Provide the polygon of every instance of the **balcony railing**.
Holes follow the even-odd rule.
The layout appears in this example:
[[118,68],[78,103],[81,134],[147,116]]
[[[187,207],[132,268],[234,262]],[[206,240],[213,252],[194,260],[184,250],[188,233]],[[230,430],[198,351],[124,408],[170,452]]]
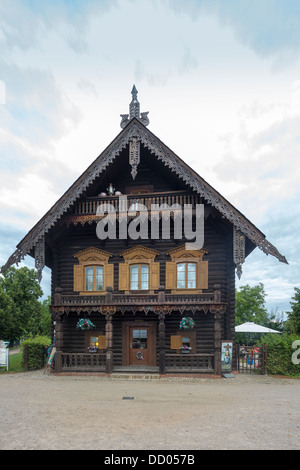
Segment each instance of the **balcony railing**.
[[69,371],[77,372],[88,371],[101,372],[105,372],[106,368],[106,353],[59,353],[61,358],[60,371],[64,372]]
[[[112,365],[112,371],[108,372],[107,370],[106,357],[106,352],[100,353],[78,353],[57,351],[55,358],[55,368],[57,373],[64,372],[95,372],[110,373],[114,371],[114,367]],[[214,372],[214,354],[171,354],[165,353],[165,371],[159,373],[210,373]],[[117,367],[118,371],[127,370],[126,366],[123,368]]]
[[165,368],[167,373],[178,372],[214,372],[214,354],[172,354],[166,353],[165,358]]
[[145,206],[149,212],[152,204],[156,204],[160,206],[164,204],[170,206],[177,204],[181,207],[187,204],[190,204],[194,210],[196,205],[200,203],[200,196],[188,193],[184,191],[179,191],[175,192],[163,192],[152,194],[147,194],[125,195],[128,201],[125,201],[118,196],[108,196],[89,198],[85,200],[77,202],[74,206],[73,215],[89,215],[96,214],[98,206],[103,205],[103,210],[109,210],[112,206],[116,212],[122,211],[126,211],[131,207],[133,211],[137,210],[139,204]]
[[167,305],[177,305],[179,306],[183,304],[195,305],[204,304],[220,304],[220,298],[219,291],[215,291],[210,293],[192,294],[167,294],[164,292],[160,292],[157,294],[124,294],[108,292],[104,295],[88,295],[84,296],[78,295],[69,295],[55,294],[54,299],[53,306],[79,306],[114,305],[118,306],[125,305]]

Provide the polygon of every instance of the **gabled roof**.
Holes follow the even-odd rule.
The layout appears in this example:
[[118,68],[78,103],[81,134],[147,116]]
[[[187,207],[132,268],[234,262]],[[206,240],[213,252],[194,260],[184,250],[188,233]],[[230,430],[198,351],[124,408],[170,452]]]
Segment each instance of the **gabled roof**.
[[182,180],[188,186],[199,194],[207,203],[213,207],[239,231],[250,240],[265,253],[273,255],[281,262],[287,263],[286,258],[266,239],[265,235],[219,193],[200,176],[148,129],[143,125],[140,119],[133,117],[124,128],[111,143],[86,170],[17,245],[17,249],[10,257],[5,265],[1,269],[2,273],[11,265],[19,262],[41,242],[49,231],[81,196],[88,187],[99,175],[105,171],[127,145],[134,139],[138,140],[159,160]]

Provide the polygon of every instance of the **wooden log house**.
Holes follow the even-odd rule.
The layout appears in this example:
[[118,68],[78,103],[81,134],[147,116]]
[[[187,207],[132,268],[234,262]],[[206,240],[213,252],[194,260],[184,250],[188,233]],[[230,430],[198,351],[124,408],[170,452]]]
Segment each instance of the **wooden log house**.
[[[2,268],[2,272],[28,254],[34,258],[39,278],[45,265],[51,269],[52,315],[56,350],[55,365],[56,372],[98,372],[111,373],[117,371],[156,371],[161,374],[170,373],[194,373],[221,374],[221,340],[234,341],[235,315],[235,275],[240,276],[243,261],[257,247],[286,264],[286,260],[255,226],[149,130],[148,113],[141,113],[136,90],[134,85],[128,114],[122,115],[121,132],[23,239]],[[186,245],[191,239],[182,228],[184,223],[182,215],[184,207],[188,207],[192,215],[192,230],[202,216],[204,240],[201,245]],[[77,326],[88,319],[93,325],[93,329],[83,330]],[[195,325],[189,329],[180,328],[184,322]],[[163,238],[163,223],[168,223],[166,234]],[[110,229],[114,237],[108,236]]]

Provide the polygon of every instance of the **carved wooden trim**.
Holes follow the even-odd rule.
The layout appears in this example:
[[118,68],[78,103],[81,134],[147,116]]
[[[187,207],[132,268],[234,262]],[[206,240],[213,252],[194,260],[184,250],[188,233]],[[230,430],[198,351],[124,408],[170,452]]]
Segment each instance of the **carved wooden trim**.
[[113,256],[112,254],[106,251],[93,247],[89,247],[74,254],[73,256],[77,258],[78,259],[80,264],[88,265],[89,264],[94,264],[98,262],[104,263],[108,263],[109,258]]
[[138,138],[142,144],[146,147],[166,166],[182,180],[193,190],[197,192],[210,205],[214,207],[229,221],[265,253],[275,256],[279,261],[287,263],[286,259],[265,237],[258,229],[216,191],[180,159],[153,134],[134,117],[109,146],[58,201],[26,236],[18,246],[14,253],[10,256],[6,264],[1,269],[1,273],[14,263],[18,263],[35,247],[38,242],[56,223],[68,210],[96,178],[107,169],[107,168],[123,150],[133,138]]
[[170,256],[172,261],[177,261],[181,260],[183,261],[202,260],[203,256],[208,253],[208,251],[204,249],[196,250],[190,250],[186,249],[185,245],[182,245],[182,246],[174,248],[165,253]]
[[245,236],[239,231],[234,227],[233,228],[233,259],[235,264],[237,268],[237,274],[240,280],[242,273],[242,264],[244,263],[245,259]]
[[137,262],[141,262],[141,260],[145,260],[145,259],[149,262],[154,262],[156,255],[157,257],[160,253],[159,251],[146,247],[139,245],[125,250],[119,254],[122,256],[127,263]]
[[[74,264],[73,271],[74,271],[73,278],[73,290],[81,295],[106,295],[106,287],[110,287],[113,289],[114,282],[113,278],[114,272],[114,268],[113,264],[109,264],[109,258],[113,256],[112,254],[106,251],[94,247],[90,247],[74,254],[73,256],[79,260],[79,264]],[[103,289],[98,291],[87,291],[85,288],[85,268],[90,267],[103,266]]]

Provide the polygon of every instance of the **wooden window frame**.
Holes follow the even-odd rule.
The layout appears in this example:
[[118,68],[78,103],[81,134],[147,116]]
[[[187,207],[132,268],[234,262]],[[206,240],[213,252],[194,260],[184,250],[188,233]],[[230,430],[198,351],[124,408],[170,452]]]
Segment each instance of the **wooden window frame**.
[[[171,260],[166,262],[166,271],[165,286],[167,290],[171,290],[172,293],[202,293],[203,290],[208,289],[208,261],[203,261],[203,256],[209,252],[205,249],[195,250],[188,250],[185,245],[184,245],[168,251],[166,254],[170,256]],[[196,263],[196,288],[187,288],[187,268],[185,273],[186,279],[185,288],[178,288],[177,280],[178,272],[177,270],[178,264],[187,264],[190,263]]]
[[[114,265],[109,263],[109,258],[112,257],[112,254],[94,247],[91,247],[74,254],[74,257],[78,259],[78,264],[75,264],[73,269],[74,273],[73,290],[81,295],[105,295],[107,286],[113,289],[114,285]],[[93,287],[96,288],[96,267],[103,267],[103,290],[86,290],[86,269],[93,266]]]
[[[176,289],[179,290],[189,290],[189,291],[193,290],[197,288],[197,265],[198,265],[196,261],[178,261],[180,262],[176,262]],[[189,265],[191,264],[195,265],[195,287],[188,287],[188,265]],[[182,288],[178,287],[178,267],[181,263],[182,264],[185,266],[185,277],[184,282],[185,286]]]
[[190,339],[191,354],[195,354],[196,352],[196,330],[178,330],[175,335],[171,335],[170,340],[170,348],[171,350],[175,350],[178,354],[181,354],[182,338],[185,337],[189,337]]
[[88,352],[89,352],[90,342],[90,338],[93,337],[98,337],[98,342],[100,347],[98,347],[98,352],[104,352],[105,349],[106,351],[106,338],[105,333],[103,330],[99,330],[93,331],[95,330],[91,331],[85,331],[85,351]]
[[[129,281],[130,291],[133,292],[147,292],[149,291],[150,281],[150,268],[149,263],[135,263],[137,264],[132,263],[131,265],[130,263],[129,276]],[[148,285],[147,289],[143,289],[141,288],[142,282],[141,276],[142,274],[141,270],[142,266],[147,266],[148,270],[147,275],[148,273]],[[138,289],[133,289],[132,286],[132,280],[131,275],[132,277],[131,268],[135,266],[139,267],[138,268]]]
[[[96,265],[86,265],[84,266],[83,275],[83,280],[85,289],[83,289],[87,292],[95,292],[100,293],[104,291],[104,265],[98,264]],[[87,271],[86,273],[87,268],[93,268],[93,288],[92,290],[88,290],[86,285],[87,283]],[[102,284],[102,289],[96,289],[96,280],[97,276],[96,272],[96,268],[97,268],[100,267],[102,268],[102,280],[103,286]]]
[[[157,256],[161,253],[157,251],[140,245],[137,245],[119,254],[124,258],[124,263],[119,263],[119,290],[125,292],[125,294],[148,293],[152,293],[159,288],[160,282],[160,263],[155,261],[156,256]],[[132,265],[149,265],[149,285],[147,290],[137,290],[131,289],[130,269]]]

